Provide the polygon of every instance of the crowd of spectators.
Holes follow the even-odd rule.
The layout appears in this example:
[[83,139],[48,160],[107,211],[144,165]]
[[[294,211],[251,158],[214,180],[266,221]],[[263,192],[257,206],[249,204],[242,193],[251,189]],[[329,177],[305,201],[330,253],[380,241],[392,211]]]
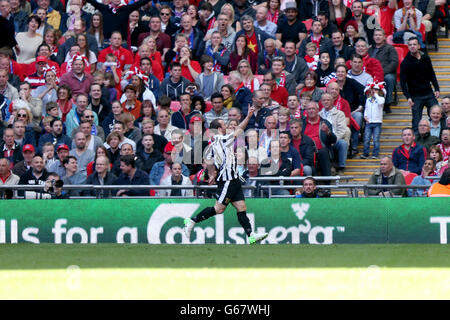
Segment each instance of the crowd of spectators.
[[[437,29],[449,23],[447,2],[439,0],[404,1],[286,0],[175,0],[171,1],[129,0],[0,0],[0,139],[0,184],[43,185],[45,193],[54,199],[78,196],[192,196],[192,190],[175,189],[79,190],[62,191],[63,185],[180,185],[205,184],[208,180],[202,155],[214,133],[208,127],[214,119],[223,119],[231,132],[246,118],[251,107],[255,110],[241,136],[235,143],[240,175],[244,178],[262,176],[274,177],[323,176],[344,175],[348,158],[357,157],[359,145],[364,144],[362,159],[370,158],[370,141],[374,144],[371,158],[380,160],[380,168],[368,182],[384,184],[402,184],[409,173],[417,175],[416,183],[427,181],[426,176],[441,175],[448,167],[450,148],[450,97],[439,97],[439,84],[425,48],[421,24],[433,41],[437,41]],[[399,64],[397,52],[391,43],[407,43],[408,52],[400,67],[400,84],[413,114],[411,127],[402,131],[403,144],[393,151],[392,157],[380,158],[380,138],[383,115],[391,112]],[[317,180],[307,178],[305,191],[292,192],[302,197],[323,196],[316,190]],[[35,197],[37,193],[21,190],[8,196]],[[424,105],[428,108],[428,118],[421,118]],[[404,190],[393,190],[393,194],[407,194]],[[278,189],[279,194],[291,194],[286,190]],[[378,196],[386,190],[374,190]],[[289,186],[297,182],[285,181]]]

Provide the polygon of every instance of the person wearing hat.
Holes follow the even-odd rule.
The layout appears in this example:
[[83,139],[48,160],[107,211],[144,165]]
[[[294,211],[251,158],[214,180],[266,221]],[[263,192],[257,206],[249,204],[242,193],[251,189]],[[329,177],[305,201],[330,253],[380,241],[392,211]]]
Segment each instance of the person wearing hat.
[[303,22],[300,21],[298,16],[299,12],[296,2],[287,2],[285,8],[285,13],[287,20],[278,21],[278,25],[276,35],[277,40],[281,41],[283,45],[289,40],[294,41],[296,44],[297,50],[307,35],[307,31],[306,27]]
[[55,172],[60,176],[62,177],[66,175],[66,171],[64,166],[63,163],[64,159],[69,156],[69,152],[70,150],[68,145],[64,144],[59,144],[56,149],[58,158],[56,161],[47,163],[46,168],[48,172]]
[[35,149],[33,145],[31,144],[25,144],[22,149],[22,153],[24,160],[21,161],[17,163],[14,167],[12,172],[18,176],[20,177],[21,176],[27,171],[31,168],[31,164],[34,156],[35,156]]
[[[32,159],[31,165],[30,169],[20,176],[19,185],[44,185],[48,175],[48,171],[45,169],[44,162],[41,156],[35,155]],[[17,195],[22,196],[26,195],[24,191],[19,191]]]
[[[171,164],[173,163],[173,159],[177,156],[177,152],[174,145],[170,142],[165,146],[163,155],[165,161],[160,161],[155,163],[150,172],[149,177],[149,181],[150,185],[160,185],[162,181],[168,177],[171,173]],[[189,169],[183,164],[181,164],[182,170],[182,175],[186,176],[190,176]]]
[[[43,61],[42,57],[43,59],[44,57],[47,65],[46,69],[50,69],[54,71],[58,77],[61,75],[60,70],[60,66],[57,62],[53,61],[50,59],[52,52],[52,51],[49,45],[45,43],[43,43],[38,47],[37,52],[37,56],[42,58],[38,59]],[[38,60],[36,57],[36,61],[30,64],[29,69],[31,74],[38,70],[36,64]]]
[[[35,66],[36,72],[33,73],[27,76],[25,79],[26,82],[30,83],[31,87],[33,90],[41,86],[45,85],[45,76],[46,70],[51,70],[49,66],[48,65],[48,61],[46,57],[44,56],[38,56],[35,62]],[[55,71],[54,70],[56,76],[56,69]]]
[[344,43],[346,44],[354,47],[356,42],[359,38],[359,35],[358,30],[359,30],[357,22],[354,20],[350,20],[345,24],[344,29],[345,36]]

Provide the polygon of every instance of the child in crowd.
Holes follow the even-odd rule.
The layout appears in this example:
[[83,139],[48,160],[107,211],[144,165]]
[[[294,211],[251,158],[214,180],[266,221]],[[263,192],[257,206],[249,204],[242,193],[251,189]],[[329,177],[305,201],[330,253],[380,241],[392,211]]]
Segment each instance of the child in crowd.
[[335,75],[332,74],[335,70],[333,66],[330,64],[331,60],[329,52],[325,51],[320,53],[319,58],[319,64],[316,71],[319,81],[318,87],[325,87],[329,82]]
[[317,68],[319,61],[319,56],[316,43],[311,42],[306,45],[306,55],[304,58],[310,71],[315,71]]
[[312,96],[311,92],[307,91],[305,91],[300,94],[300,104],[299,108],[296,113],[294,117],[295,118],[300,119],[298,118],[306,117],[306,107],[312,100]]
[[114,76],[112,73],[104,73],[104,79],[103,83],[105,87],[109,90],[110,96],[110,101],[111,103],[116,100],[117,100],[118,95],[119,97],[120,90],[117,90],[117,86],[115,81]]
[[46,116],[49,116],[55,119],[59,119],[59,107],[57,103],[55,102],[48,102],[46,105]]
[[385,83],[376,81],[368,83],[365,89],[367,96],[365,107],[364,116],[366,123],[364,138],[364,144],[363,155],[361,155],[361,159],[368,159],[371,138],[373,137],[373,146],[372,159],[378,159],[380,147],[380,140],[383,118],[383,109],[385,100],[384,95],[387,93],[384,87]]

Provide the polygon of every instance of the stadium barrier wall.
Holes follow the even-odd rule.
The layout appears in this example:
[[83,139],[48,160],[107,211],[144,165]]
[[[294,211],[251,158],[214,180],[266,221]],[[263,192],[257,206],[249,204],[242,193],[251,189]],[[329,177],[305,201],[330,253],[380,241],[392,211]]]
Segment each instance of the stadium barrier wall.
[[[22,201],[18,200],[0,201],[0,243],[53,243],[60,244],[83,243],[138,243],[161,244],[192,243],[243,244],[247,241],[246,236],[238,222],[235,209],[229,206],[224,214],[216,216],[195,226],[189,242],[183,232],[183,219],[195,215],[204,208],[213,204],[213,200],[195,200],[126,199],[110,200],[95,199],[81,200],[34,200]],[[356,243],[427,243],[448,244],[447,226],[450,222],[449,198],[380,199],[247,199],[248,215],[257,232],[268,232],[270,236],[263,242],[270,244],[333,244]]]

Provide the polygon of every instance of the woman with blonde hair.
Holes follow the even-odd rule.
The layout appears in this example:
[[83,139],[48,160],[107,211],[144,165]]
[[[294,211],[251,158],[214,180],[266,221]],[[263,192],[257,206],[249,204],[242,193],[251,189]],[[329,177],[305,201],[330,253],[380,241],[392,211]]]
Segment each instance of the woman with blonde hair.
[[[230,26],[234,29],[236,33],[240,31],[242,29],[239,20],[235,21],[235,11],[233,7],[230,3],[227,3],[223,5],[220,11],[220,14],[224,14],[228,16],[229,20],[229,26]],[[216,21],[214,27],[217,27],[218,25],[218,21]]]
[[290,123],[289,125],[290,117],[290,113],[289,109],[284,107],[280,107],[279,109],[278,120],[278,128],[280,132],[287,131],[291,130],[290,129]]
[[[162,62],[162,58],[161,53],[157,50],[156,39],[152,36],[147,36],[143,41],[139,49],[141,50],[136,55],[135,62],[140,64],[140,59],[146,56],[140,53],[143,51],[141,49],[144,45],[145,51],[148,50],[149,52],[147,57],[151,60],[152,68],[152,72],[155,77],[157,77],[161,82],[164,78],[164,74]],[[139,60],[137,59],[139,55]]]
[[244,59],[238,63],[237,70],[241,75],[244,85],[253,93],[254,91],[259,89],[260,85],[260,84],[257,78],[255,78],[251,69],[251,66],[248,60]]

